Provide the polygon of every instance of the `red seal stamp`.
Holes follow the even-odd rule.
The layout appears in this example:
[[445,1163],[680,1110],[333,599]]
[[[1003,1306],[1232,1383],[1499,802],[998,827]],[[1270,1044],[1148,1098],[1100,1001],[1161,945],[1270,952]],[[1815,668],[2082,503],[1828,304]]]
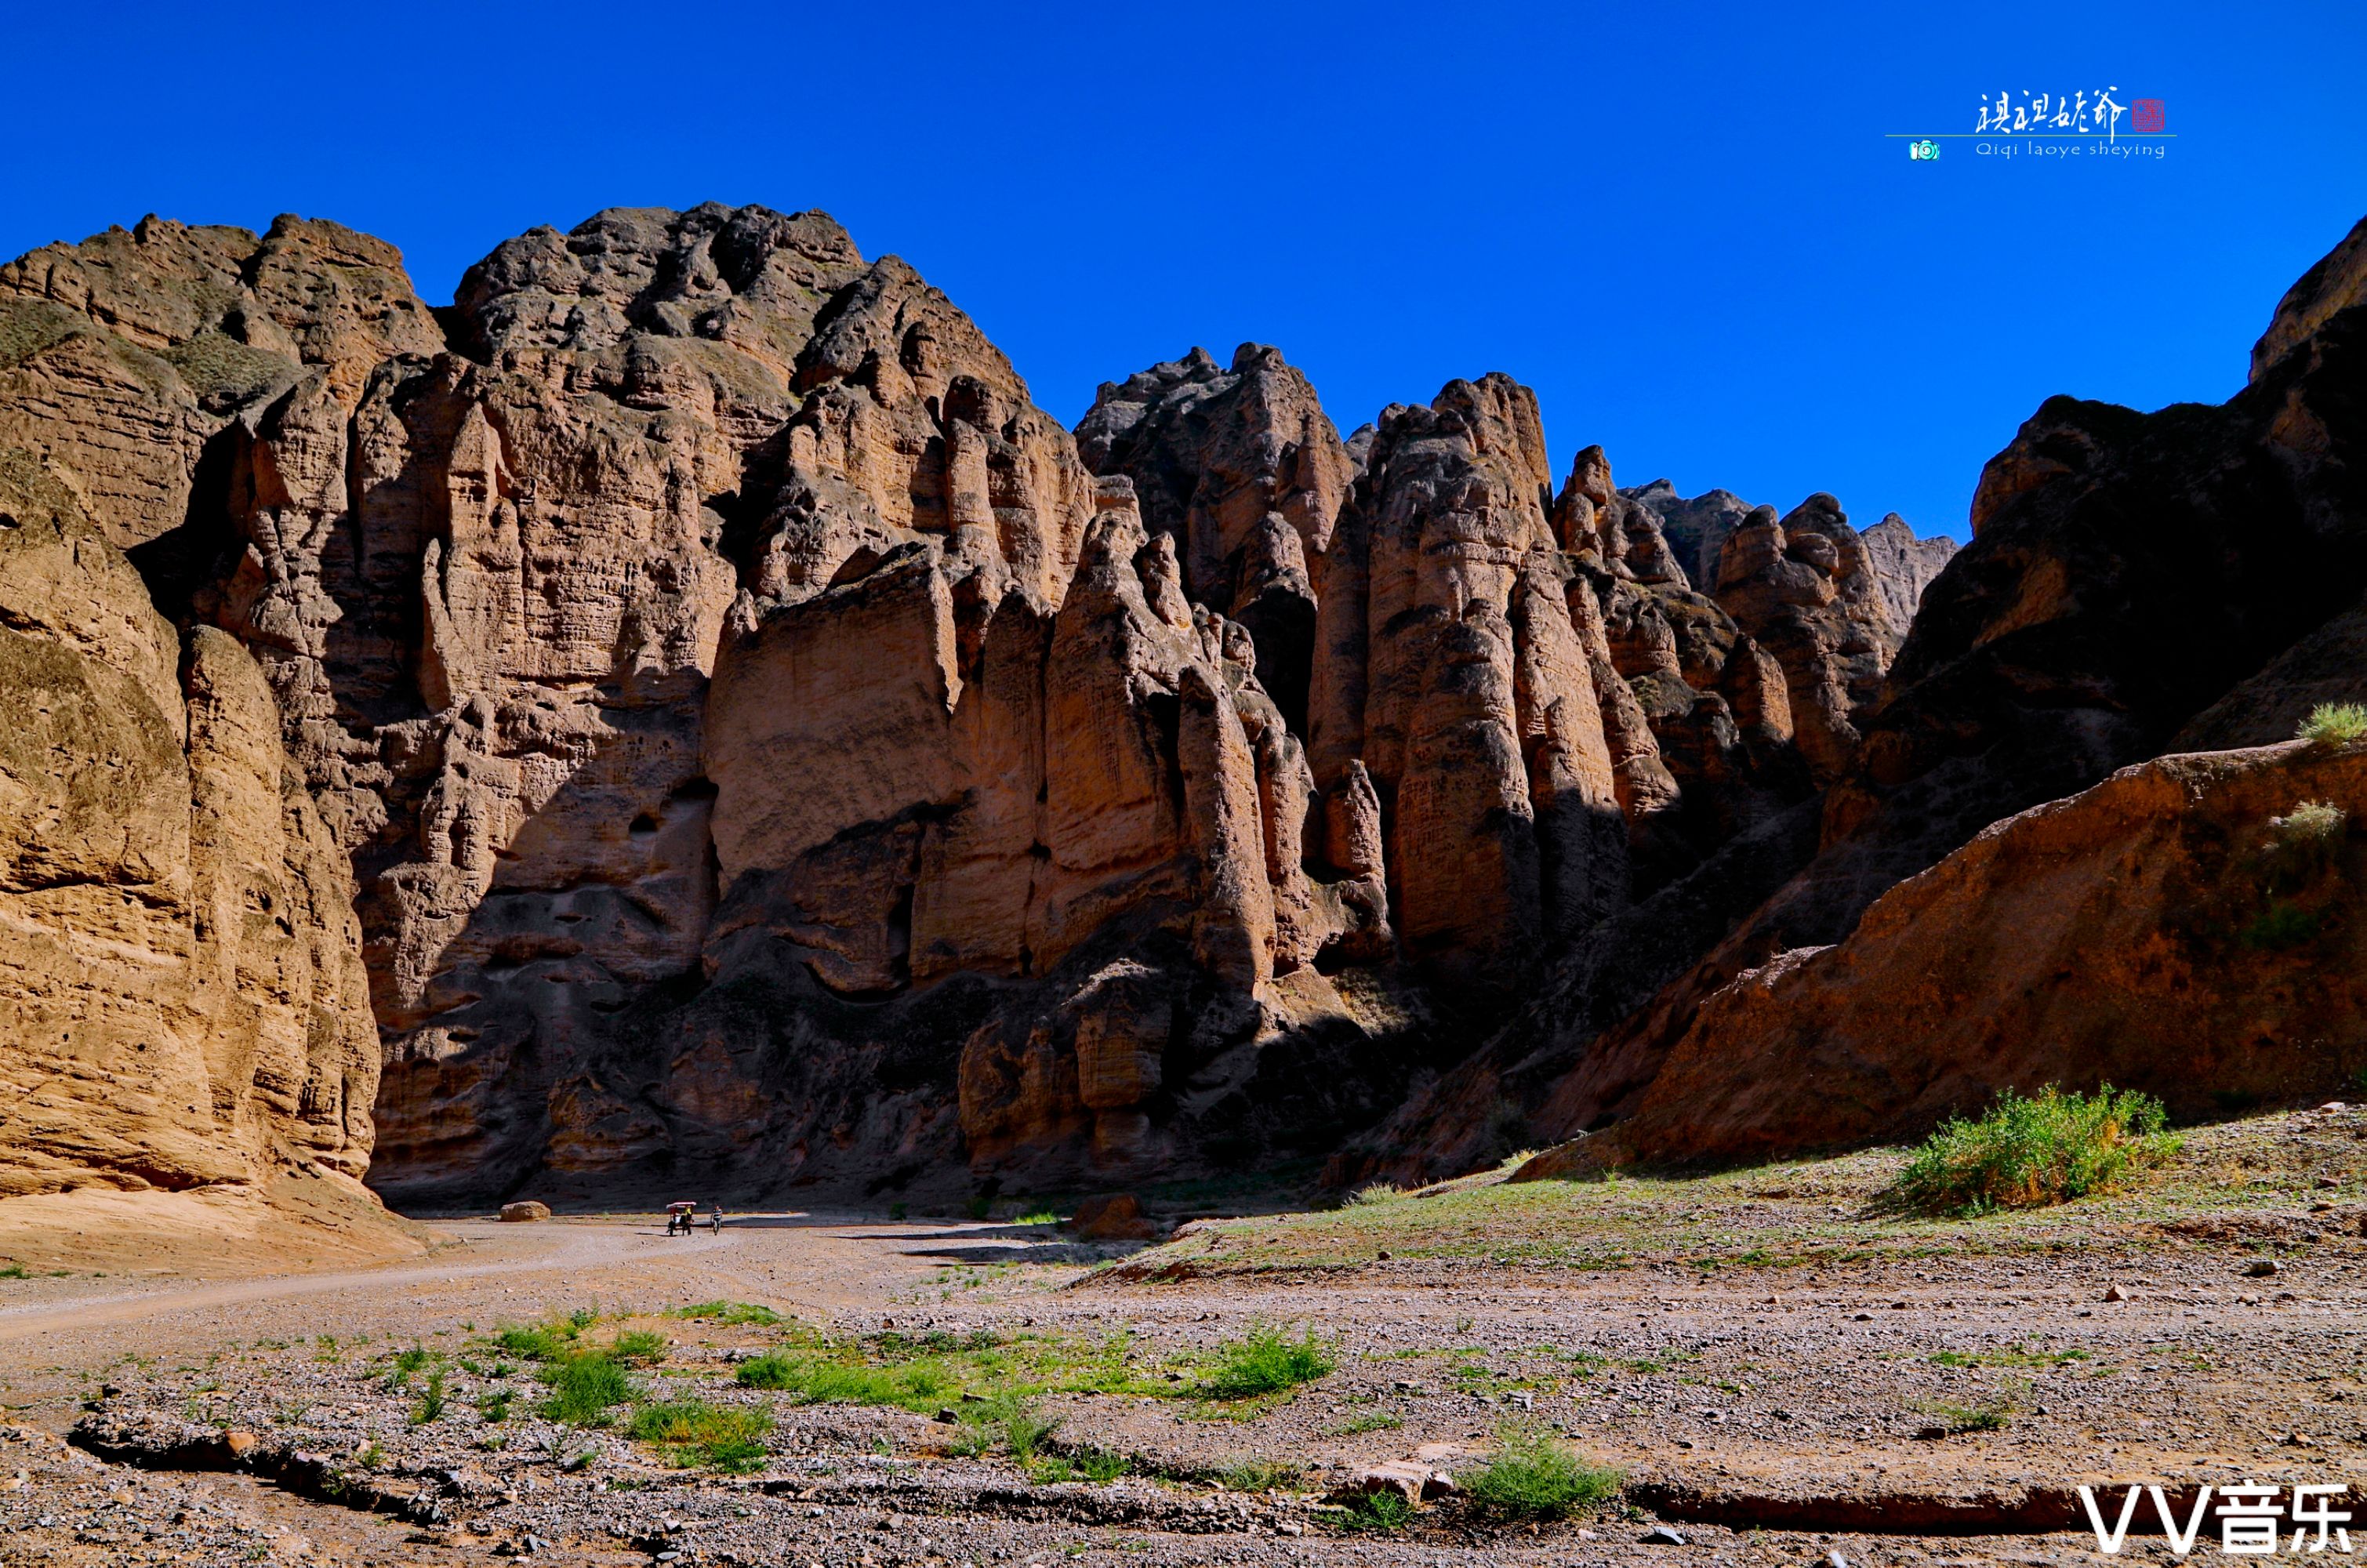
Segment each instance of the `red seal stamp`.
[[2135,98],[2131,103],[2131,130],[2138,133],[2158,133],[2164,130],[2166,120],[2164,100],[2157,98]]

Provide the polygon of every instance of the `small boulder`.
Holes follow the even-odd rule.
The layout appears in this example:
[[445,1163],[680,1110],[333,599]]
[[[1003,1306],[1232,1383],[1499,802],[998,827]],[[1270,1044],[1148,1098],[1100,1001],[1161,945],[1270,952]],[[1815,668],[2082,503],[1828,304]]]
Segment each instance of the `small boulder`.
[[2131,1292],[2116,1282],[2110,1287],[2104,1294],[2103,1299],[2109,1303],[2122,1303],[2132,1299]]
[[1367,1467],[1353,1474],[1332,1492],[1329,1500],[1342,1503],[1393,1491],[1409,1505],[1419,1504],[1429,1492],[1435,1473],[1427,1465],[1412,1461],[1392,1461]]
[[1138,1201],[1132,1193],[1123,1193],[1081,1201],[1070,1222],[1071,1227],[1081,1237],[1096,1240],[1146,1240],[1155,1233],[1153,1227],[1142,1215]]
[[1656,1526],[1645,1532],[1641,1539],[1643,1542],[1650,1544],[1663,1544],[1682,1546],[1687,1544],[1686,1538],[1676,1530],[1665,1525]]
[[255,1451],[258,1445],[258,1439],[253,1432],[243,1430],[230,1430],[223,1434],[222,1441],[225,1448],[233,1460],[243,1459]]
[[521,1201],[504,1204],[499,1214],[500,1221],[505,1223],[528,1223],[550,1220],[552,1212],[548,1205],[538,1201]]
[[2281,1265],[2275,1259],[2262,1258],[2254,1260],[2246,1266],[2243,1272],[2246,1277],[2258,1278],[2272,1277],[2281,1273]]

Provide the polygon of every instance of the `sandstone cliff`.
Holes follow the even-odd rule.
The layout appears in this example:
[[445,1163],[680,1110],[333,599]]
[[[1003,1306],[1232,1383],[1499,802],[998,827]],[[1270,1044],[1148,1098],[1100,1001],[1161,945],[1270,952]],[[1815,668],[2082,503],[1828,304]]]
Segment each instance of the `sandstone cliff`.
[[1737,977],[1700,1008],[1629,1114],[1608,1131],[1532,1162],[1532,1177],[1625,1165],[1735,1161],[1830,1145],[1915,1137],[1946,1115],[1979,1109],[2001,1087],[2112,1084],[2155,1094],[2179,1120],[2212,1119],[2232,1108],[2338,1091],[2367,1063],[2367,1002],[2356,891],[2362,871],[2355,825],[2367,807],[2367,755],[2291,743],[2281,748],[2170,756],[2129,769],[2083,793],[1998,822],[1939,864],[1883,895],[1839,945],[1793,950]]
[[[1788,677],[1814,654],[1829,720],[1845,716],[1858,735],[1817,807],[1735,842],[1658,902],[1689,931],[1727,923],[1727,934],[1660,963],[1626,963],[1620,942],[1596,942],[1550,976],[1538,1002],[1374,1139],[1365,1165],[1413,1172],[1461,1164],[1486,1151],[1491,1123],[1549,1140],[1614,1123],[1650,1100],[1675,1129],[1658,1083],[1679,1043],[1693,1039],[1693,1090],[1704,1094],[1713,1033],[1693,1034],[1700,1020],[1723,1020],[1714,1040],[1739,1064],[1756,1059],[1749,1042],[1771,1019],[1727,1001],[1727,990],[1784,953],[1842,942],[1873,902],[2001,819],[2176,747],[2243,745],[2283,739],[2314,704],[2367,694],[2354,662],[2367,573],[2367,498],[2359,447],[2367,437],[2367,310],[2342,306],[2356,236],[2289,294],[2255,357],[2254,381],[2222,407],[2176,406],[2150,414],[2062,398],[2050,400],[1985,470],[1972,508],[1975,536],[1926,587],[1897,658],[1869,700],[1844,627],[1818,622],[1822,594],[1763,594],[1792,620]],[[1912,1097],[1898,1120],[1851,1120],[1837,1108],[1826,1133],[1794,1126],[1783,1138],[1822,1142],[1898,1131],[1938,1102]],[[1760,556],[1793,555],[1795,519],[1832,541],[1838,565],[1847,540],[1798,513],[1777,525],[1761,516]],[[2013,903],[2000,895],[1995,925],[1966,919],[1961,940],[2010,942]],[[2112,1032],[2115,1007],[2096,999],[2088,1044]],[[1740,919],[1727,898],[1754,887],[1772,896]],[[1750,531],[1738,524],[1721,552],[1722,573]],[[1781,591],[1795,574],[1779,566],[1767,583]],[[1916,1069],[1944,1077],[1945,1052]],[[2093,1077],[2067,1056],[2066,1076]],[[1974,1077],[1949,1080],[1973,1099]]]
[[287,1173],[310,1172],[357,1190],[371,1148],[370,1110],[379,1076],[345,863],[281,747],[277,711],[255,662],[228,636],[201,626],[184,638],[152,606],[141,579],[57,476],[29,452],[0,451],[0,1198],[104,1187],[136,1191],[231,1186],[262,1189]]
[[[1253,1157],[1325,1155],[1402,1105],[1414,1082],[1447,1073],[1356,1159],[1470,1157],[1499,1129],[1624,1105],[1690,1018],[1679,975],[1705,988],[1869,897],[2052,776],[2010,745],[1972,768],[1954,817],[1897,798],[1897,756],[1965,741],[1961,718],[1917,729],[1897,673],[2002,637],[1897,518],[1859,535],[1829,495],[1780,514],[1722,491],[1620,491],[1600,447],[1579,452],[1557,490],[1534,396],[1501,374],[1392,407],[1343,443],[1312,386],[1272,347],[1198,352],[1105,387],[1072,435],[971,321],[894,257],[868,260],[821,213],[612,209],[571,230],[540,229],[498,246],[431,312],[397,255],[332,223],[283,218],[262,236],[151,220],[0,268],[0,435],[38,452],[45,478],[123,551],[113,595],[124,629],[89,635],[142,668],[166,667],[193,825],[209,810],[262,836],[210,759],[277,729],[294,847],[249,857],[309,886],[348,868],[354,913],[307,894],[289,931],[321,988],[366,972],[383,1077],[372,1181],[407,1202],[635,1190],[659,1176],[740,1193],[824,1183],[840,1191],[946,1194],[1209,1170]],[[2000,459],[1984,495],[2044,494],[2047,458]],[[118,882],[213,863],[214,825]],[[111,787],[114,740],[68,747],[74,787]],[[231,998],[274,996],[240,949],[210,971]],[[340,1169],[357,1170],[371,1133],[347,1093]]]

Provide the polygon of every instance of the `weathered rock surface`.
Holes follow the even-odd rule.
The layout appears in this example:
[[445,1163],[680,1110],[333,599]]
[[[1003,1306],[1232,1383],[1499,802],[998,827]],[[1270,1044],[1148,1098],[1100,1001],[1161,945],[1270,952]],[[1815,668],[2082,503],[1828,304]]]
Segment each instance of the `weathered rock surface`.
[[274,700],[253,660],[228,636],[203,626],[183,638],[152,606],[139,574],[90,521],[65,483],[29,452],[0,451],[0,1197],[82,1189],[264,1188],[292,1171],[320,1175],[356,1190],[371,1148],[370,1108],[379,1075],[345,864],[282,748]]
[[[290,219],[264,237],[152,221],[0,269],[0,439],[26,443],[138,569],[44,635],[141,691],[171,733],[78,752],[73,785],[187,802],[186,852],[45,829],[34,857],[118,856],[81,880],[131,886],[267,836],[255,806],[270,732],[309,815],[237,865],[348,866],[384,1066],[375,1180],[410,1202],[624,1190],[662,1171],[741,1192],[799,1183],[860,1192],[1098,1186],[1318,1153],[1398,1112],[1339,1168],[1443,1168],[1630,1112],[1726,986],[1786,950],[1840,940],[1874,898],[2008,815],[2158,751],[2178,730],[2248,738],[2350,687],[2359,569],[2355,311],[2341,252],[2282,306],[2255,384],[2224,410],[2120,411],[2055,401],[1984,474],[1971,547],[1917,538],[1895,515],[1861,535],[1826,494],[1781,515],[1727,493],[1618,489],[1601,448],[1580,451],[1557,491],[1533,395],[1501,374],[1457,382],[1341,440],[1307,378],[1267,346],[1188,355],[1109,385],[1071,435],[964,314],[895,257],[868,260],[828,217],[716,206],[613,211],[504,243],[432,314],[379,241]],[[354,953],[291,930],[319,987],[354,979]],[[227,997],[288,992],[240,951],[214,965]]]
[[[2367,754],[2285,747],[2168,757],[2125,770],[2086,792],[2012,817],[1875,901],[1841,943],[1788,951],[1721,988],[1698,1010],[1627,1119],[1539,1163],[1534,1174],[1638,1162],[1730,1161],[1917,1134],[1949,1114],[1978,1111],[1999,1089],[2108,1083],[2157,1095],[2178,1119],[2211,1119],[2230,1103],[2316,1098],[2347,1085],[2367,1043],[2358,821],[2367,807]],[[2293,816],[2305,800],[2335,808],[2339,818]]]
[[1924,591],[1938,575],[1958,548],[1956,541],[1944,536],[1919,539],[1903,518],[1893,512],[1860,536],[1867,569],[1873,573],[1888,622],[1902,638],[1915,615]]
[[2313,335],[2336,314],[2367,301],[2367,219],[2362,219],[2334,249],[2305,272],[2280,300],[2268,329],[2252,349],[2249,379],[2257,382],[2268,369]]

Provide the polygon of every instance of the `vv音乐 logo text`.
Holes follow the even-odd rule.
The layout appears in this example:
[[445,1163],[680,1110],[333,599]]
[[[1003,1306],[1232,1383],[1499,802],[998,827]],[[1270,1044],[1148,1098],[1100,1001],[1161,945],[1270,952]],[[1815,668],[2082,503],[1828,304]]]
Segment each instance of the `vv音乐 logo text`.
[[[2111,1499],[2100,1506],[2094,1488],[2083,1484],[2077,1489],[2101,1554],[2119,1555],[2139,1515],[2140,1500],[2147,1497],[2173,1554],[2181,1558],[2193,1551],[2207,1523],[2216,1520],[2218,1547],[2225,1555],[2351,1553],[2350,1512],[2332,1506],[2348,1489],[2342,1484],[2297,1484],[2283,1488],[2247,1481],[2241,1484],[2199,1487],[2190,1505],[2172,1502],[2160,1485],[2130,1484],[2121,1502],[2115,1520],[2108,1526],[2105,1516]],[[2293,1527],[2289,1544],[2283,1537],[2286,1525]]]

